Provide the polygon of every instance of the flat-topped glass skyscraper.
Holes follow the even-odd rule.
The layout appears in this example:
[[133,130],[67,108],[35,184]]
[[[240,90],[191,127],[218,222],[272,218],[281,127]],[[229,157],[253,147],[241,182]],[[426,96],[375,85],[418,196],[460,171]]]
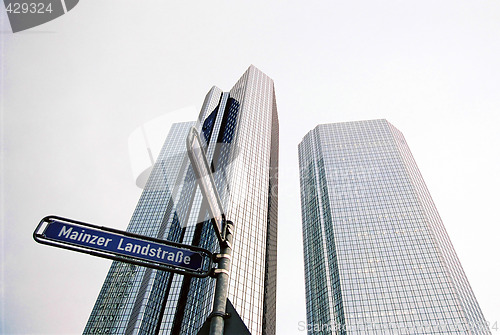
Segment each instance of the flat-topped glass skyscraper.
[[308,330],[312,334],[490,334],[481,311],[430,195],[402,134],[385,119],[320,125],[308,133],[299,145],[300,175]]
[[[186,139],[190,127],[195,126],[206,144],[205,149],[225,211],[226,218],[234,222],[234,234],[231,273],[228,297],[251,334],[275,334],[277,218],[278,120],[273,80],[251,65],[228,93],[214,86],[207,95],[197,122],[178,123],[172,126],[135,210],[127,230],[139,234],[201,247],[214,252],[218,252],[218,242],[209,219],[207,207],[198,186],[186,152]],[[195,278],[117,262],[113,262],[83,334],[197,334],[212,309],[215,280],[211,278]]]

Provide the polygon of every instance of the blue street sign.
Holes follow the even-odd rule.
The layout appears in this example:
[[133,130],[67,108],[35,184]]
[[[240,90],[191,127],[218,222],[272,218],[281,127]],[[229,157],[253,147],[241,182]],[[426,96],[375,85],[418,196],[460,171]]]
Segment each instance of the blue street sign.
[[207,250],[192,246],[180,244],[121,231],[110,228],[102,227],[54,216],[48,216],[41,221],[34,233],[34,238],[37,242],[63,248],[121,261],[168,271],[203,277],[208,275],[212,267],[212,254]]

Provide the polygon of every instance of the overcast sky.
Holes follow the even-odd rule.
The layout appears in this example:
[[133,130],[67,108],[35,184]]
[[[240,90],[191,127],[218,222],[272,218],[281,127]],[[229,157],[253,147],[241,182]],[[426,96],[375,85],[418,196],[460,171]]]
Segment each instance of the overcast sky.
[[[298,323],[305,320],[305,308],[297,146],[304,135],[318,124],[384,118],[403,132],[432,195],[485,316],[492,323],[500,321],[499,193],[500,185],[500,1],[469,0],[415,1],[175,1],[82,0],[71,12],[51,22],[22,33],[12,34],[2,8],[2,90],[1,95],[2,201],[2,315],[0,332],[16,334],[79,334],[84,328],[111,261],[34,243],[31,234],[42,217],[51,214],[125,230],[140,195],[133,178],[128,149],[128,137],[139,125],[186,106],[199,110],[205,95],[214,84],[227,92],[251,63],[274,79],[280,123],[280,167],[277,334],[299,334]],[[186,112],[186,122],[194,117]]]

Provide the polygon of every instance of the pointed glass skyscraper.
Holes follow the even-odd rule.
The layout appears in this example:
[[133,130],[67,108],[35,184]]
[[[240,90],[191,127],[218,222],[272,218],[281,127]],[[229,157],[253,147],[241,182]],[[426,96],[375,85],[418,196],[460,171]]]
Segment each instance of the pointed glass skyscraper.
[[490,334],[483,316],[434,204],[402,134],[386,120],[364,121],[319,125],[305,136],[299,147],[300,172],[308,330],[312,334]]
[[[129,232],[202,247],[217,253],[218,243],[207,210],[186,153],[186,137],[191,126],[196,126],[206,144],[206,154],[214,172],[214,178],[225,209],[226,218],[234,222],[234,234],[229,299],[252,334],[275,334],[277,217],[278,121],[273,81],[252,65],[227,94],[214,86],[206,96],[198,122],[173,124],[153,169],[128,227]],[[211,278],[196,278],[114,262],[107,276],[84,332],[90,334],[196,334],[211,311],[215,280]]]

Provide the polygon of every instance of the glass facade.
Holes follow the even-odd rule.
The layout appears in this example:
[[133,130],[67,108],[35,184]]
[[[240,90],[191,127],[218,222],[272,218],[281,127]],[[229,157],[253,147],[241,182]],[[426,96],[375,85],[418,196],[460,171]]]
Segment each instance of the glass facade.
[[[139,234],[202,247],[214,252],[218,252],[218,243],[210,221],[206,204],[197,185],[186,151],[186,138],[190,127],[196,126],[205,144],[206,154],[214,173],[214,179],[225,210],[226,218],[234,222],[234,238],[229,293],[229,299],[252,334],[275,334],[276,260],[277,226],[278,144],[278,121],[273,81],[252,65],[229,92],[225,93],[214,86],[206,96],[198,121],[174,124],[170,131],[133,215],[127,230]],[[196,278],[115,262],[110,269],[83,334],[197,334],[212,309],[215,280],[211,278]]]
[[299,145],[299,155],[307,311],[307,330],[312,334],[491,334],[430,195],[402,134],[385,119],[320,125],[307,134]]

